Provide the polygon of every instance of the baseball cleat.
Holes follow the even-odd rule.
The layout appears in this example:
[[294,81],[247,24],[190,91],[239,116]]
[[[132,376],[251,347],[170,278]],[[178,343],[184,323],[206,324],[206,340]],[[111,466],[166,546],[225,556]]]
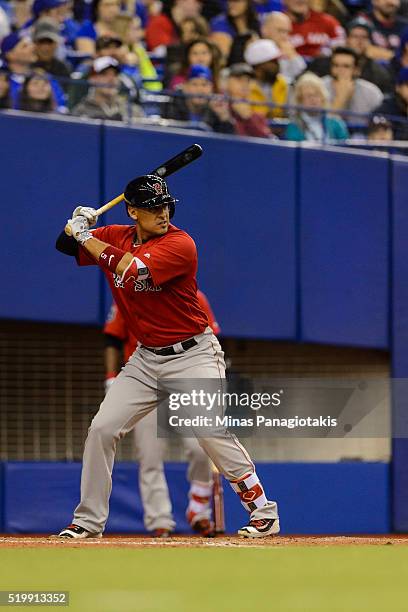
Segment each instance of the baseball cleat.
[[156,538],[160,538],[162,539],[167,538],[171,536],[171,530],[170,530],[166,528],[156,528],[152,533],[152,537]]
[[200,519],[195,522],[192,526],[193,531],[202,536],[202,537],[206,537],[211,538],[216,536],[215,530],[214,523],[208,519]]
[[60,532],[57,536],[52,537],[57,537],[74,539],[97,538],[102,538],[102,533],[92,533],[79,526],[80,525],[71,524]]
[[279,519],[259,519],[255,520],[250,520],[249,524],[245,526],[238,530],[238,535],[249,538],[260,538],[264,537],[278,534],[280,530]]

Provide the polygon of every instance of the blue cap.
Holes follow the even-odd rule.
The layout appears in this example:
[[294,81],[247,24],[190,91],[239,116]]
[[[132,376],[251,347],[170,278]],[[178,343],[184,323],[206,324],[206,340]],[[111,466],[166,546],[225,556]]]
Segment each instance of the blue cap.
[[45,11],[59,7],[63,5],[68,3],[68,0],[34,0],[32,7],[32,12],[36,19],[43,11]]
[[202,78],[212,82],[213,80],[213,75],[211,69],[207,67],[199,65],[194,65],[192,66],[191,66],[187,74],[187,78],[188,80],[196,78]]
[[399,71],[397,78],[397,84],[400,84],[408,82],[408,69],[406,66]]
[[1,44],[1,51],[3,55],[7,53],[13,49],[22,39],[18,32],[13,32],[4,38]]

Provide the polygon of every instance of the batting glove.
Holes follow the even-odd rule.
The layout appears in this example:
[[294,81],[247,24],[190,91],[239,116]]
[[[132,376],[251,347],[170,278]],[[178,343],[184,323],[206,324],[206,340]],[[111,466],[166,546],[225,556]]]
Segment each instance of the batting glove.
[[67,224],[70,228],[71,234],[79,243],[83,245],[88,239],[92,238],[92,234],[89,230],[89,226],[88,221],[85,216],[77,216],[67,221]]
[[72,214],[72,219],[79,216],[83,216],[87,219],[89,227],[96,225],[98,219],[98,215],[95,209],[91,207],[79,206],[75,208]]

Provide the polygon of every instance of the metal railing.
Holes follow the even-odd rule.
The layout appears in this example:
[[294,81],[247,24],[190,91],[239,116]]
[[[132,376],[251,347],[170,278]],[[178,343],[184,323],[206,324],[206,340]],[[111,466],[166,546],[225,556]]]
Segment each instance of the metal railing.
[[[311,113],[320,115],[322,128],[322,137],[313,142],[317,143],[378,150],[405,152],[408,147],[408,118],[391,115],[383,115],[394,125],[406,125],[407,141],[403,140],[390,142],[374,141],[368,142],[365,138],[369,121],[372,115],[346,110],[335,110],[328,108],[313,108],[291,104],[278,104],[265,101],[250,101],[246,99],[231,98],[225,94],[199,95],[189,95],[176,90],[151,91],[144,86],[149,83],[158,81],[158,79],[143,79],[143,87],[139,87],[135,84],[129,89],[121,82],[116,99],[122,101],[123,111],[123,122],[129,124],[158,125],[165,128],[172,127],[212,131],[210,126],[203,121],[197,120],[183,121],[165,118],[166,111],[172,104],[176,104],[183,100],[187,101],[191,98],[201,98],[205,104],[215,100],[224,100],[227,104],[245,103],[255,108],[263,107],[269,109],[268,115],[272,116],[268,121],[273,136],[285,139],[285,132],[288,125],[296,120],[300,113]],[[67,114],[71,114],[77,104],[87,96],[91,88],[112,88],[106,85],[97,85],[84,78],[63,78],[51,77],[52,81],[57,83],[65,95]],[[343,140],[332,140],[327,132],[327,117],[341,117],[349,130],[350,138]],[[17,102],[12,107],[19,111]]]

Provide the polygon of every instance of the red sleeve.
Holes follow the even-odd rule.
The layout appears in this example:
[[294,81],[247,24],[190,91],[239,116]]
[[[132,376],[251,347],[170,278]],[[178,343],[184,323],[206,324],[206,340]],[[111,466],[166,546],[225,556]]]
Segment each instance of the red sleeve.
[[207,298],[203,292],[197,289],[197,295],[199,303],[202,308],[205,312],[208,318],[210,327],[211,327],[215,335],[220,335],[221,329],[215,319],[214,314],[209,303]]
[[115,303],[112,306],[109,313],[104,326],[103,332],[110,335],[115,337],[125,342],[128,338],[128,334],[126,329],[126,325],[124,320]]
[[155,286],[158,286],[172,279],[189,273],[197,263],[197,253],[195,244],[191,237],[183,232],[179,232],[166,235],[151,248],[148,259],[145,255],[137,255],[137,258],[141,260],[149,270],[152,279]]
[[170,19],[165,15],[158,15],[150,18],[145,33],[145,38],[148,50],[150,51],[161,45],[167,46],[175,42],[175,34],[174,27]]

